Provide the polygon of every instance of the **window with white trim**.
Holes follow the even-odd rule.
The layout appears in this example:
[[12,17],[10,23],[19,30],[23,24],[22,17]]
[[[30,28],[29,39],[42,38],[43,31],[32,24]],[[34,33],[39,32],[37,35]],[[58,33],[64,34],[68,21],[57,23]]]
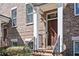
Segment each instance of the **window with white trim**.
[[16,23],[17,15],[17,8],[13,9],[12,8],[11,13],[12,23],[12,27],[16,27]]
[[78,16],[79,14],[79,3],[74,3],[74,12],[75,16]]
[[26,7],[26,13],[27,19],[27,23],[32,23],[33,21],[33,9],[31,5],[29,4],[27,4]]
[[12,46],[17,46],[17,42],[12,42]]
[[77,56],[79,56],[79,41],[74,41],[74,47],[73,45],[74,50],[72,51],[74,51],[74,55]]
[[18,39],[11,39],[12,46],[17,46]]

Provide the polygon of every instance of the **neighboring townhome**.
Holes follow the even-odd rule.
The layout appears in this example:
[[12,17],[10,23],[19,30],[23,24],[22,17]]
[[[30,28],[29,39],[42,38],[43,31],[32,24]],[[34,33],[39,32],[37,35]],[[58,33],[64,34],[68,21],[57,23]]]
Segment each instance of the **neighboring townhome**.
[[78,21],[79,17],[79,6],[78,2],[77,4],[71,3],[73,4],[69,3],[67,4],[57,3],[27,3],[29,4],[21,3],[1,3],[0,6],[0,47],[9,46],[19,46],[26,45],[31,46],[31,47],[33,50],[33,55],[52,55],[50,56],[57,55],[55,56],[60,55],[79,55],[79,19]]

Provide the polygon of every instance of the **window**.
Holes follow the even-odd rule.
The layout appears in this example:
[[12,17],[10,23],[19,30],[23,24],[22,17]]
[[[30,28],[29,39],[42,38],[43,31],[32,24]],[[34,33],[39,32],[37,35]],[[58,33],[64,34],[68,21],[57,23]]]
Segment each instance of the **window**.
[[12,46],[17,46],[18,39],[11,39]]
[[11,11],[12,22],[12,26],[15,27],[16,26],[16,22],[17,12],[17,8],[13,9]]
[[12,42],[12,46],[17,46],[17,42]]
[[75,56],[79,56],[79,36],[77,36],[73,37],[75,36],[72,37],[73,43],[73,55]]
[[47,18],[48,20],[52,20],[57,18],[57,12],[50,12],[52,13],[47,13]]
[[74,12],[75,16],[78,16],[79,14],[79,3],[75,3],[74,6]]
[[74,53],[75,56],[79,56],[79,41],[74,41],[73,45],[74,43],[73,47]]
[[75,42],[75,55],[79,55],[79,42]]
[[48,15],[48,19],[56,18],[57,16],[57,14],[55,12],[54,14],[50,14]]
[[27,19],[27,23],[32,23],[33,21],[33,9],[31,5],[27,4],[26,7],[26,11]]

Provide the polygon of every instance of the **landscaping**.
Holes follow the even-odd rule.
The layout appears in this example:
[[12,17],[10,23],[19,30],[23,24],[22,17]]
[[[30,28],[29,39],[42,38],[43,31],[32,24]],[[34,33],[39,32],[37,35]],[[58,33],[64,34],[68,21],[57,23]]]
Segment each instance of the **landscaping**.
[[31,48],[27,46],[15,46],[11,47],[4,47],[0,48],[0,56],[31,56],[32,52]]

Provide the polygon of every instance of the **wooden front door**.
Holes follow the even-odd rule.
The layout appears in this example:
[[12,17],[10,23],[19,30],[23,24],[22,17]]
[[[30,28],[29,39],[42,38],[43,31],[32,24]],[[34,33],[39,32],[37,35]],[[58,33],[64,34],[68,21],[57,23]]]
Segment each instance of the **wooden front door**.
[[51,46],[55,44],[57,31],[57,19],[53,19],[55,20],[48,20],[48,46]]

